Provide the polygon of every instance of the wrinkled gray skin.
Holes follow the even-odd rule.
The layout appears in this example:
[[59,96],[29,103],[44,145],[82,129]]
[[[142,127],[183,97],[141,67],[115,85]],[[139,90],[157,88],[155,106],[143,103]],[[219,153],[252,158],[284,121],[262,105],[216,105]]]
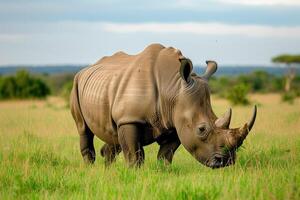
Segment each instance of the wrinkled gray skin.
[[116,155],[122,151],[129,166],[140,166],[144,160],[144,153],[143,146],[156,142],[160,145],[157,158],[171,164],[174,153],[180,144],[200,162],[208,167],[215,168],[224,167],[235,163],[235,151],[242,143],[253,126],[256,115],[256,106],[251,120],[240,128],[230,129],[231,109],[218,119],[211,108],[208,78],[218,69],[215,61],[207,61],[207,68],[205,74],[201,77],[191,72],[193,67],[191,61],[183,56],[180,51],[171,47],[167,48],[159,44],[153,44],[137,55],[128,55],[122,52],[118,52],[112,56],[103,58],[93,65],[78,72],[75,77],[71,97],[71,111],[80,136],[80,149],[85,162],[92,164],[95,160],[95,152],[93,142],[94,134],[106,143],[101,149],[101,154],[105,159],[107,166],[115,160]]

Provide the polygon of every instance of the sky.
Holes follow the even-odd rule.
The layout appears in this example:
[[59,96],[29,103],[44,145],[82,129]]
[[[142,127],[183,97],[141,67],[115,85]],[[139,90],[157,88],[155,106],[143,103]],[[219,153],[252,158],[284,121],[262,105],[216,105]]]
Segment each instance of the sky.
[[272,57],[283,53],[300,54],[300,0],[165,0],[153,0],[149,1],[135,0],[53,0],[49,1],[41,0],[0,0],[0,65],[44,65],[67,64],[92,64],[104,56],[110,55],[121,50],[131,54],[139,53],[148,45],[152,43],[160,43],[166,46],[172,46],[181,50],[185,57],[189,57],[195,65],[204,65],[206,60],[211,59],[215,60],[221,65],[270,65]]

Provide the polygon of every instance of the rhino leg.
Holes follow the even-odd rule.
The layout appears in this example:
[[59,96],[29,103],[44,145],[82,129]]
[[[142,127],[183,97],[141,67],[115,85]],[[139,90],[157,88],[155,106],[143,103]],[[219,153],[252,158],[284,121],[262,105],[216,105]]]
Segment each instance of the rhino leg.
[[95,151],[93,142],[94,134],[90,131],[86,131],[85,133],[81,133],[80,136],[80,148],[82,156],[85,162],[85,163],[89,164],[93,164],[95,160]]
[[160,142],[159,141],[160,147],[157,157],[158,160],[162,160],[167,165],[172,163],[173,156],[175,152],[180,145],[181,144],[180,141],[177,136]]
[[105,158],[105,165],[107,166],[114,162],[117,159],[115,159],[117,155],[121,152],[121,148],[120,145],[114,145],[104,144],[101,149],[100,152],[101,156]]
[[119,143],[122,149],[125,159],[127,163],[130,167],[135,166],[139,167],[144,161],[144,152],[139,136],[141,134],[142,128],[137,124],[125,124],[127,125],[122,125],[118,130],[118,137]]

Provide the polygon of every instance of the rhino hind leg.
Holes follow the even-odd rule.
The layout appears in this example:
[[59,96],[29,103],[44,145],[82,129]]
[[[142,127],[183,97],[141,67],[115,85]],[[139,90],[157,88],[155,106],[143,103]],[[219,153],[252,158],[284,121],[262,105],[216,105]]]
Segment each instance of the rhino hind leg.
[[87,131],[83,134],[80,134],[80,148],[83,159],[85,163],[89,164],[93,164],[95,161],[95,151],[93,141],[94,135],[91,131]]
[[165,165],[166,163],[167,165],[172,163],[173,156],[175,152],[180,145],[181,143],[177,135],[166,140],[158,142],[160,146],[160,148],[158,152],[157,159],[163,161]]
[[118,137],[119,143],[122,149],[125,159],[127,163],[130,167],[136,166],[139,167],[143,164],[145,156],[141,141],[140,140],[139,136],[143,130],[142,127],[137,124],[126,124],[121,126],[120,126],[118,130]]
[[121,148],[120,145],[116,145],[104,144],[100,150],[100,152],[101,156],[105,158],[105,165],[108,166],[116,160],[116,156],[121,152]]

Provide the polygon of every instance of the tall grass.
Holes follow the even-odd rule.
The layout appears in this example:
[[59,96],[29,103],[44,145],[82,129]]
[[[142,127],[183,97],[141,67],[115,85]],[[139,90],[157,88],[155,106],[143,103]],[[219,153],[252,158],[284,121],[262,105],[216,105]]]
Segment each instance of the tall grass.
[[[95,146],[98,151],[95,166],[84,166],[79,151],[79,139],[72,119],[62,100],[52,99],[45,101],[8,101],[0,102],[0,199],[13,199],[17,198],[26,199],[300,199],[300,102],[298,98],[293,105],[280,103],[280,97],[276,95],[252,96],[251,101],[259,104],[257,121],[253,130],[238,153],[237,161],[235,166],[214,170],[205,167],[200,164],[182,147],[176,152],[172,166],[165,166],[155,160],[159,145],[153,144],[145,148],[146,162],[140,169],[129,169],[125,166],[123,156],[119,156],[116,163],[109,168],[104,168],[104,162],[98,152],[102,142],[96,139]],[[238,126],[247,121],[251,114],[251,107],[238,107],[233,107],[233,127]],[[214,98],[212,103],[217,114],[221,115],[229,104],[226,100]]]

